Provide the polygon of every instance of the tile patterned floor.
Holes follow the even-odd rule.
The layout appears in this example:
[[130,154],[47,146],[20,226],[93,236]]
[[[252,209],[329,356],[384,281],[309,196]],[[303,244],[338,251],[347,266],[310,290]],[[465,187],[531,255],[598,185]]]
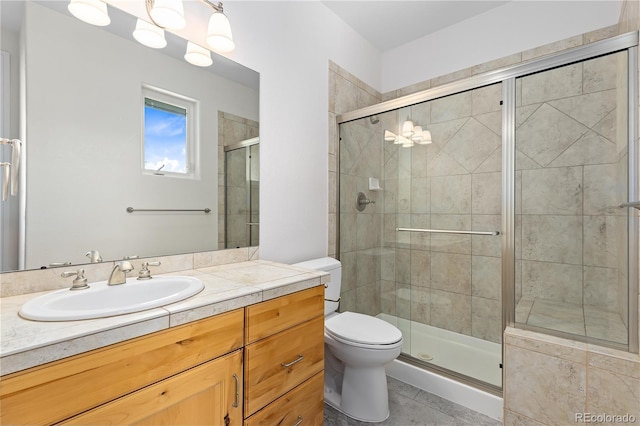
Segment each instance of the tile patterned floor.
[[372,425],[389,426],[497,426],[502,424],[501,422],[437,396],[392,378],[388,377],[390,416],[386,421],[379,423],[370,423],[358,421],[350,418],[325,404],[324,426],[367,426]]

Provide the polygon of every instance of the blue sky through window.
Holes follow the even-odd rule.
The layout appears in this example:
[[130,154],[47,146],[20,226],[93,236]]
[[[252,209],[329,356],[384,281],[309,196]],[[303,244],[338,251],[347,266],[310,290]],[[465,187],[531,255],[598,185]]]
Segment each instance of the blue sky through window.
[[[144,116],[144,166],[146,170],[157,170],[164,165],[161,172],[187,173],[187,150],[186,110],[174,107],[176,112],[171,111],[161,108],[145,105]],[[176,111],[185,111],[183,113]]]

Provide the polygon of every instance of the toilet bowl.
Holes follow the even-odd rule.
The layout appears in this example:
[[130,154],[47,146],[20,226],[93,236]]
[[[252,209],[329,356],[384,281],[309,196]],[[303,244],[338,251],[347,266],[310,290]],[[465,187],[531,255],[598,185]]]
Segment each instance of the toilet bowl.
[[321,258],[293,265],[330,272],[332,280],[328,283],[325,296],[325,402],[348,416],[361,421],[374,422],[382,422],[389,417],[387,382],[385,365],[395,359],[401,352],[403,339],[400,330],[383,320],[367,315],[351,312],[337,313],[341,282],[341,263],[333,258]]

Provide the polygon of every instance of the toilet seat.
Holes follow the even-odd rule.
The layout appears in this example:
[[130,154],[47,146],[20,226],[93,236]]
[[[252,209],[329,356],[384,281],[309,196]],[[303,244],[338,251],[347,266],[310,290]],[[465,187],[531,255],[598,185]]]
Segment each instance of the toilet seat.
[[325,321],[325,332],[331,337],[338,341],[348,345],[373,349],[389,349],[397,346],[402,343],[402,332],[394,326],[380,319],[367,315],[351,312],[343,312],[343,313],[333,316]]

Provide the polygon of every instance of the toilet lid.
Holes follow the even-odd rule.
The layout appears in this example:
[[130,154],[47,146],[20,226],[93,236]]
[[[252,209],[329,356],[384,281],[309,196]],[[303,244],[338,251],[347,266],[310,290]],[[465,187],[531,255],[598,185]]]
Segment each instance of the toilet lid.
[[367,315],[351,312],[343,312],[325,321],[325,329],[327,333],[336,337],[344,340],[362,344],[375,345],[393,344],[399,342],[402,338],[402,334],[400,330],[394,326],[380,319]]

